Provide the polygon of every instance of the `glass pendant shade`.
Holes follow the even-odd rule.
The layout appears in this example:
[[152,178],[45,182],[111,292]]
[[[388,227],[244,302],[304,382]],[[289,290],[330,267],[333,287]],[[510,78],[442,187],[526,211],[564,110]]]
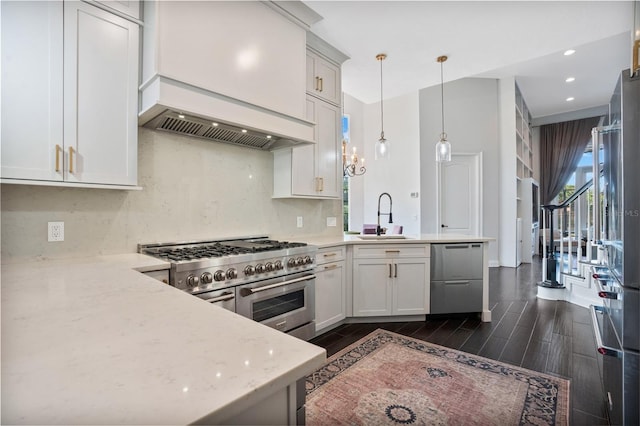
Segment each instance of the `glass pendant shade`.
[[443,133],[440,138],[436,145],[436,161],[441,162],[447,162],[451,161],[451,147],[450,143],[446,140],[446,134]]
[[440,63],[441,73],[441,109],[442,129],[442,133],[440,134],[440,138],[436,145],[436,162],[451,162],[451,146],[447,139],[447,135],[444,130],[445,129],[444,100],[444,91],[443,68],[443,63],[449,58],[446,56],[440,56],[437,58],[437,62]]
[[389,144],[388,140],[385,139],[382,135],[379,140],[377,142],[375,148],[375,159],[377,160],[381,160],[388,159],[389,157]]

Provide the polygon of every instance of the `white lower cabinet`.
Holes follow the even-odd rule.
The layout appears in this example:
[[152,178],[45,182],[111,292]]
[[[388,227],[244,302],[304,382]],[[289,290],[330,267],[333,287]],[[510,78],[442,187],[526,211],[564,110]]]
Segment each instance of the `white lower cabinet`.
[[429,313],[429,292],[430,260],[427,254],[429,250],[426,246],[401,248],[397,247],[378,246],[374,248],[364,248],[360,250],[356,247],[354,252],[353,271],[353,316],[358,317],[370,316],[423,315]]
[[323,249],[319,251],[316,257],[318,264],[316,268],[315,301],[315,310],[316,332],[325,329],[345,319],[346,315],[346,294],[345,290],[346,282],[346,266],[344,258],[345,248],[342,247],[330,249]]

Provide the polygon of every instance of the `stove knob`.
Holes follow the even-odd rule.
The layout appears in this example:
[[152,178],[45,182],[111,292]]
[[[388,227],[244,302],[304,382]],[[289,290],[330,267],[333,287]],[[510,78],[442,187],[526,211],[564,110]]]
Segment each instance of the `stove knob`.
[[296,265],[300,266],[304,264],[304,259],[302,257],[298,257],[296,260]]
[[244,272],[246,276],[250,276],[254,274],[255,274],[255,268],[251,265],[249,265],[244,268]]
[[310,256],[305,256],[304,259],[304,264],[308,264],[307,265],[312,263],[313,261]]
[[203,284],[208,284],[213,282],[213,276],[210,272],[206,272],[201,275],[200,280]]
[[274,266],[276,271],[284,269],[284,267],[282,261],[279,260],[275,262]]
[[238,277],[238,276],[237,272],[235,268],[231,268],[227,270],[226,275],[228,279],[234,279]]
[[225,274],[225,272],[221,270],[217,270],[214,274],[214,277],[215,281],[224,281],[226,277]]
[[291,268],[291,267],[295,267],[296,266],[296,262],[295,258],[290,258],[287,263],[287,266]]
[[274,270],[274,264],[272,262],[268,262],[265,264],[265,268],[267,272],[275,271]]
[[199,277],[198,277],[194,275],[189,275],[186,280],[188,287],[193,288],[193,287],[197,287],[199,283]]
[[257,273],[261,273],[265,272],[265,266],[262,264],[257,264],[255,267],[256,274]]

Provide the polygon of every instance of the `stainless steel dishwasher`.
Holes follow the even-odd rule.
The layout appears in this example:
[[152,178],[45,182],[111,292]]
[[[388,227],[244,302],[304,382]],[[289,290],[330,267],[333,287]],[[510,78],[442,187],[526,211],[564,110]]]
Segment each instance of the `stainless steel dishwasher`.
[[431,277],[430,314],[436,314],[482,312],[483,260],[483,243],[450,243],[448,244],[431,244]]

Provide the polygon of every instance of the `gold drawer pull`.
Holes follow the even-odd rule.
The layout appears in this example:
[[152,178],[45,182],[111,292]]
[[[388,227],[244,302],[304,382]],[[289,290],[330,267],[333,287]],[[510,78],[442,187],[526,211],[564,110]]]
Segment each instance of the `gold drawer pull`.
[[385,253],[400,253],[400,250],[385,250]]
[[69,147],[69,173],[74,174],[73,159],[75,153],[75,149],[73,147]]
[[62,148],[60,145],[56,144],[55,149],[56,150],[55,153],[56,153],[55,158],[55,170],[56,172],[60,172],[60,154],[62,150]]
[[336,253],[331,253],[329,254],[323,254],[324,257],[330,257],[335,256],[338,254]]
[[337,265],[335,264],[331,265],[329,265],[324,267],[325,271],[326,270],[336,269],[337,267]]

